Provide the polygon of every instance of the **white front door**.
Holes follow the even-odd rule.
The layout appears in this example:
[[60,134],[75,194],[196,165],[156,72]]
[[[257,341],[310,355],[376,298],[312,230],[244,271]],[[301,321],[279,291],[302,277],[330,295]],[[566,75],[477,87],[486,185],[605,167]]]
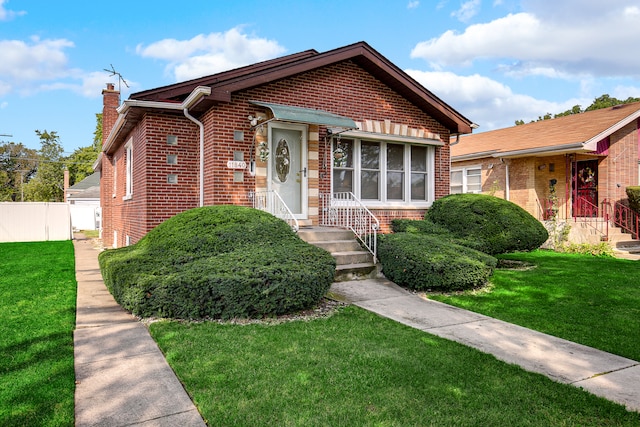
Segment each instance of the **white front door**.
[[307,152],[306,125],[270,124],[269,129],[270,150],[269,171],[269,181],[270,189],[277,192],[297,219],[306,219],[308,207],[307,198]]

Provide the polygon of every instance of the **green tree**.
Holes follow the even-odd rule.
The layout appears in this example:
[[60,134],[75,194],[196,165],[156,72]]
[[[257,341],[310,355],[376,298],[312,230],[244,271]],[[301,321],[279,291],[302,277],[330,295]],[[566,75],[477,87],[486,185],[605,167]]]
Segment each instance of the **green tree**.
[[640,98],[636,98],[630,97],[623,101],[618,99],[614,97],[610,97],[608,94],[605,94],[593,100],[595,101],[584,111],[590,111],[604,108],[608,108],[617,105],[629,103],[636,102],[640,101]]
[[66,160],[66,166],[69,171],[70,185],[74,185],[93,173],[94,174],[93,165],[97,159],[101,149],[102,133],[102,114],[96,114],[96,128],[92,145],[76,149]]
[[50,132],[35,130],[36,133],[40,139],[41,147],[38,151],[37,160],[38,164],[37,171],[33,177],[28,183],[24,185],[24,195],[26,201],[35,201],[58,202],[63,201],[63,186],[65,162],[64,162],[62,145],[60,144],[59,137],[55,131]]
[[0,201],[22,201],[22,187],[23,183],[28,182],[36,171],[36,162],[37,154],[36,150],[26,148],[23,144],[11,142],[0,145]]
[[[629,97],[625,100],[619,100],[607,94],[603,94],[603,95],[595,99],[590,106],[583,110],[580,105],[576,105],[571,109],[564,112],[553,115],[553,118],[555,118],[582,113],[586,111],[591,111],[599,109],[606,108],[622,104],[626,104],[640,101],[640,98]],[[552,114],[548,113],[543,116],[539,116],[537,121],[547,120],[552,118]],[[516,126],[525,124],[525,120],[516,120],[515,123]]]

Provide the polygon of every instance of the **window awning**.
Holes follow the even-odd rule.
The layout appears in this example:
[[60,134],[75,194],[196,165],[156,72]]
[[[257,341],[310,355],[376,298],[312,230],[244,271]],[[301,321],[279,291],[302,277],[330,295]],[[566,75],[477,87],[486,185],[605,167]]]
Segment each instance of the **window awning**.
[[321,110],[298,107],[290,106],[259,101],[249,101],[251,104],[267,108],[272,112],[275,120],[299,123],[322,125],[334,127],[338,127],[348,129],[357,129],[356,124],[352,119]]

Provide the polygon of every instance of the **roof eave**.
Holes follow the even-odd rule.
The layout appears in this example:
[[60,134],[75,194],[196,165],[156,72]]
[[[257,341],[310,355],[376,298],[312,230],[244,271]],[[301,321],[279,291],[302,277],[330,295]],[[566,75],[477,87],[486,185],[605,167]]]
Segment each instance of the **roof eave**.
[[582,152],[590,152],[595,151],[585,147],[584,143],[578,142],[551,147],[541,147],[519,150],[501,152],[501,151],[494,153],[492,157],[501,158],[509,158],[528,157],[533,155],[540,156],[546,156]]
[[175,111],[182,111],[187,110],[198,102],[201,98],[211,94],[211,88],[206,86],[197,86],[182,103],[154,101],[134,100],[129,99],[124,101],[121,106],[119,106],[117,110],[119,114],[117,119],[103,146],[102,151],[108,154],[111,153],[120,137],[130,111],[135,108],[156,110]]
[[615,132],[621,129],[628,124],[634,120],[640,119],[640,110],[638,110],[633,113],[625,118],[619,121],[612,126],[601,132],[588,140],[584,144],[585,148],[591,151],[596,151],[598,142],[609,136]]

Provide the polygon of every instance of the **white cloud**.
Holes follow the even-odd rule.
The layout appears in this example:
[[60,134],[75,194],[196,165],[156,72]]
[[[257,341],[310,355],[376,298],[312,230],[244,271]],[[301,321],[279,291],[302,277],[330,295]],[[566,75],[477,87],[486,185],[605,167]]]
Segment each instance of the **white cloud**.
[[469,0],[463,3],[462,2],[460,9],[457,10],[451,13],[451,16],[456,18],[462,22],[467,22],[474,16],[478,14],[481,4],[481,0]]
[[640,18],[640,8],[637,6],[630,6],[624,9],[624,16],[632,19],[636,19]]
[[113,82],[115,78],[109,77],[107,72],[86,72],[82,70],[69,67],[69,60],[66,50],[74,47],[74,43],[65,39],[48,39],[42,40],[37,37],[32,37],[29,41],[15,40],[0,40],[0,50],[3,59],[0,63],[0,96],[5,96],[15,92],[25,95],[33,95],[39,92],[57,90],[65,90],[74,92],[85,97],[98,97],[106,82]]
[[640,86],[619,85],[614,88],[613,93],[610,94],[611,96],[621,100],[625,100],[630,97],[636,98],[640,98]]
[[8,107],[9,103],[8,105],[8,102],[5,101],[5,102],[0,103],[0,109],[4,109],[4,108]]
[[164,39],[146,46],[138,45],[136,51],[140,56],[169,61],[167,70],[175,75],[176,81],[181,81],[231,69],[276,57],[284,53],[285,49],[275,41],[247,35],[241,32],[241,27],[235,27],[223,33],[200,34],[188,40]]
[[3,59],[0,63],[0,78],[11,83],[15,83],[38,80],[44,80],[57,78],[68,74],[67,65],[68,59],[64,49],[75,45],[66,39],[51,39],[41,40],[34,36],[30,43],[19,40],[0,40],[0,49]]
[[407,6],[408,9],[414,9],[418,7],[420,3],[420,2],[416,0],[412,0],[411,2],[410,0]]
[[[631,76],[640,77],[640,56],[628,54],[637,50],[637,42],[640,38],[640,10],[632,0],[612,0],[606,3],[599,0],[564,0],[550,9],[547,2],[540,0],[523,1],[523,7],[528,7],[526,12],[508,15],[490,22],[468,26],[462,33],[448,31],[435,38],[417,43],[410,56],[427,60],[436,69],[446,66],[467,66],[477,61],[485,60],[502,61],[500,69],[505,72],[520,73],[524,75],[553,75],[564,78],[569,75],[620,76]],[[517,64],[512,69],[509,64]]]
[[480,125],[479,131],[484,131],[513,126],[516,120],[530,121],[547,112],[555,113],[565,111],[578,104],[585,106],[592,102],[587,99],[571,99],[561,103],[551,102],[535,98],[528,95],[514,93],[508,86],[484,76],[477,74],[466,76],[457,75],[451,72],[443,72],[439,71],[431,72],[415,70],[406,70],[407,73],[470,120]]
[[4,5],[8,1],[4,0],[0,0],[0,21],[7,21],[12,19],[17,16],[21,16],[26,14],[26,12],[24,11],[15,11],[7,10]]

